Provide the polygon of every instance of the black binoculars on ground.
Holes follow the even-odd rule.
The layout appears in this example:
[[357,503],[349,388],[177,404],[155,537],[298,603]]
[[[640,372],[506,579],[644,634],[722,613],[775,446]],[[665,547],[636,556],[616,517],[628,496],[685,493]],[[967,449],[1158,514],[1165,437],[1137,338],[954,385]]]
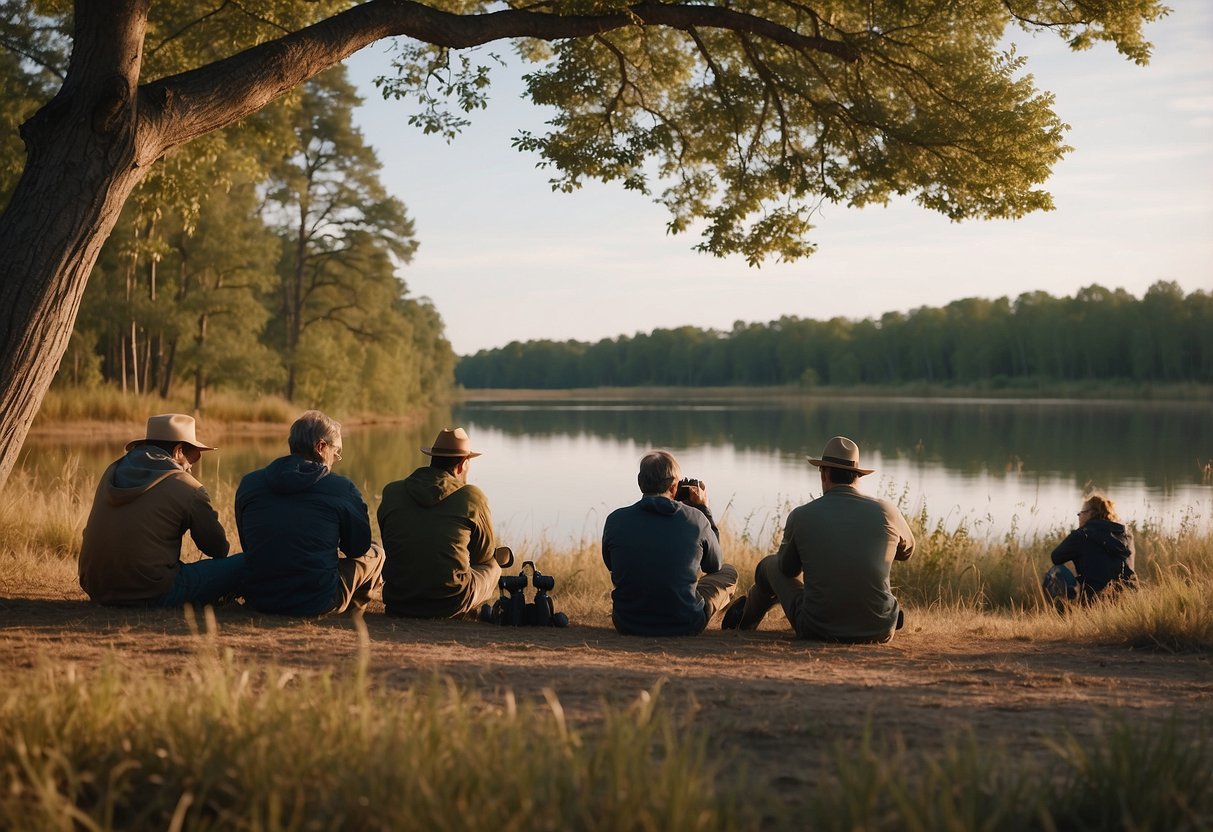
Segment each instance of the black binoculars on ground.
[[[548,592],[554,589],[555,581],[554,577],[540,573],[535,567],[533,561],[525,561],[518,575],[503,575],[499,580],[500,597],[491,605],[485,603],[479,611],[479,620],[509,626],[543,626],[566,627],[570,624],[566,614],[554,611],[554,606]],[[532,602],[526,602],[526,589],[529,582],[535,590]]]

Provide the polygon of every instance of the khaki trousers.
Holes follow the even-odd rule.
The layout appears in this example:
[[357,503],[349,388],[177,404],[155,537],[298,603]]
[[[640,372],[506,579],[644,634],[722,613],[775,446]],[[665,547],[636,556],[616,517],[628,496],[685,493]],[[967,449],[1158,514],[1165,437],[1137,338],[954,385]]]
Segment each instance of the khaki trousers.
[[466,590],[463,603],[458,611],[452,617],[463,615],[478,610],[483,604],[495,601],[499,593],[499,580],[502,574],[501,566],[495,561],[480,564],[471,564],[470,573],[471,580]]
[[735,567],[727,563],[722,565],[719,571],[701,576],[696,585],[696,593],[705,601],[705,626],[718,613],[728,605],[735,591],[738,578],[738,574]]
[[381,575],[385,560],[382,546],[372,542],[371,547],[363,557],[359,558],[340,557],[338,561],[338,571],[341,584],[331,613],[343,613],[350,609],[363,610],[371,600],[380,600],[383,583]]

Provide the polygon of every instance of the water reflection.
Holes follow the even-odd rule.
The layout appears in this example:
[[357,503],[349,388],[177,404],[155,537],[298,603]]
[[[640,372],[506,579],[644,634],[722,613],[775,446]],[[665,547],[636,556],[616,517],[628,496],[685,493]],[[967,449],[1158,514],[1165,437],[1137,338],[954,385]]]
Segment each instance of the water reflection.
[[[635,470],[639,457],[652,447],[668,448],[678,455],[686,473],[707,480],[713,510],[734,528],[766,541],[774,533],[787,507],[815,497],[820,483],[804,457],[818,454],[827,438],[839,432],[855,437],[876,474],[863,480],[863,490],[899,499],[910,512],[925,507],[931,517],[953,527],[963,522],[980,534],[1053,533],[1070,526],[1084,487],[1104,487],[1132,520],[1174,527],[1185,521],[1203,529],[1213,527],[1213,488],[1204,469],[1213,459],[1213,410],[1205,405],[978,401],[776,401],[753,398],[697,401],[626,401],[559,403],[468,403],[451,412],[434,412],[419,426],[363,426],[347,430],[339,471],[357,482],[374,510],[383,486],[428,461],[418,449],[429,445],[440,428],[460,423],[468,428],[474,447],[486,453],[471,466],[471,478],[488,493],[497,524],[512,545],[596,539],[608,511],[636,500]],[[200,435],[221,449],[204,457],[197,474],[216,493],[230,494],[240,476],[287,452],[285,433],[215,435],[200,428]],[[121,451],[126,439],[64,442],[35,436],[28,441],[20,464],[49,481],[60,475],[69,460],[78,460],[80,475],[92,481]]]
[[1051,474],[1070,478],[1078,486],[1140,478],[1150,488],[1168,489],[1178,483],[1200,484],[1206,465],[1213,461],[1213,409],[1205,405],[1047,402],[882,400],[858,400],[722,402],[687,403],[642,401],[558,405],[542,403],[471,403],[459,409],[466,421],[487,425],[509,436],[597,436],[661,447],[690,447],[727,444],[739,450],[765,452],[793,459],[817,453],[828,437],[844,433],[882,456],[940,464],[951,472],[970,474]]

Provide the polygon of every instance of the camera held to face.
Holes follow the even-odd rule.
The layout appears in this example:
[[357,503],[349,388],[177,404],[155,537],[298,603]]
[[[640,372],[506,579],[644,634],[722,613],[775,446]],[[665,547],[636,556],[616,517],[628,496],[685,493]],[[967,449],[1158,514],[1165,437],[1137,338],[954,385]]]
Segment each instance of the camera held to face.
[[679,481],[677,490],[675,495],[675,499],[681,502],[687,502],[690,498],[690,488],[695,487],[701,489],[705,487],[701,480],[693,478],[683,478]]
[[[554,611],[554,605],[548,593],[555,587],[554,577],[540,573],[535,567],[533,561],[525,561],[518,575],[503,575],[499,580],[500,596],[491,606],[487,603],[482,606],[478,616],[481,621],[508,626],[543,626],[568,627],[569,620],[566,614]],[[526,602],[526,589],[529,583],[535,588],[532,602]]]

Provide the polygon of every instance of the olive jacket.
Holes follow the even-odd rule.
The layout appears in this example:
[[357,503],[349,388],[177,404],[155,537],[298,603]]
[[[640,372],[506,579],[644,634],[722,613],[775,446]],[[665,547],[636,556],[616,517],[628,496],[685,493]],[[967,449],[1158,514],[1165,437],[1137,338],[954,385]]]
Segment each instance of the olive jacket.
[[388,614],[418,617],[443,618],[458,614],[464,607],[472,589],[471,566],[493,562],[495,538],[488,500],[483,491],[438,468],[423,466],[404,479],[386,485],[377,514],[385,554],[383,600]]

